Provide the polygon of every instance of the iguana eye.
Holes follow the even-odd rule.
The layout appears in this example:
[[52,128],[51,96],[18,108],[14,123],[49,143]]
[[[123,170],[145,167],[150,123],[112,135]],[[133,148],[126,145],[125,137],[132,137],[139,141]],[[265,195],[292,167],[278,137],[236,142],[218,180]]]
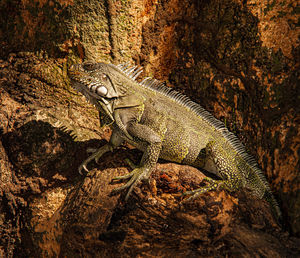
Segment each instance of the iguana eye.
[[82,68],[86,71],[91,71],[95,70],[95,68],[96,64],[89,61],[87,61],[82,64]]

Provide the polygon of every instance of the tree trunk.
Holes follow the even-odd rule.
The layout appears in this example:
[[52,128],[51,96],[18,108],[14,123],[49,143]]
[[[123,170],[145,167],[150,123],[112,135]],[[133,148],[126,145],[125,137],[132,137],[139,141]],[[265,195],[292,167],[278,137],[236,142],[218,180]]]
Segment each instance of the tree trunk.
[[[299,255],[300,232],[299,129],[299,51],[298,8],[294,0],[262,1],[257,0],[247,1],[224,0],[210,1],[176,0],[145,1],[135,0],[46,1],[2,0],[0,4],[1,29],[0,74],[0,257],[136,257],[140,256],[187,257],[201,256],[214,257],[227,256],[240,257],[259,256],[286,257]],[[77,168],[87,156],[86,147],[100,147],[110,136],[109,128],[100,128],[97,111],[70,87],[66,72],[69,64],[89,60],[119,63],[130,61],[144,67],[144,76],[153,76],[188,96],[212,113],[237,135],[262,168],[280,205],[283,215],[282,227],[278,226],[271,213],[268,204],[255,198],[246,190],[230,193],[223,191],[208,192],[193,202],[183,203],[181,193],[199,187],[204,176],[198,169],[160,161],[148,184],[143,184],[136,188],[128,202],[124,202],[124,194],[111,196],[110,191],[119,185],[111,184],[112,178],[129,172],[130,168],[124,160],[129,158],[138,164],[142,153],[127,146],[104,156],[98,164],[94,164],[88,177],[79,175]]]

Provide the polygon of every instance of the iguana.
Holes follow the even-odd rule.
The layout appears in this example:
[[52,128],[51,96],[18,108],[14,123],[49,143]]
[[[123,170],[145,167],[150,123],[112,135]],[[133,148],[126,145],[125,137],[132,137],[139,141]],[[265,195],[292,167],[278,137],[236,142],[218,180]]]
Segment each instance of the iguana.
[[79,170],[80,174],[83,170],[88,172],[87,164],[93,160],[97,161],[103,154],[120,146],[123,142],[127,142],[143,152],[142,158],[139,165],[130,173],[116,178],[118,180],[128,179],[127,183],[112,191],[116,192],[124,189],[128,189],[125,199],[127,200],[134,187],[142,180],[148,179],[159,158],[178,163],[190,165],[210,172],[218,176],[220,180],[206,178],[207,185],[198,189],[186,192],[187,195],[191,195],[187,200],[192,200],[201,194],[218,188],[234,191],[242,187],[250,188],[254,195],[267,200],[278,218],[281,214],[279,207],[262,172],[253,158],[247,154],[244,147],[235,135],[228,131],[224,124],[215,118],[207,111],[184,95],[166,86],[157,80],[147,77],[138,83],[137,79],[143,69],[136,66],[131,67],[126,64],[115,65],[102,63],[86,62],[82,64],[73,65],[67,70],[73,87],[84,95],[100,111],[102,124],[110,125],[112,129],[112,134],[109,142],[97,150],[80,165]]

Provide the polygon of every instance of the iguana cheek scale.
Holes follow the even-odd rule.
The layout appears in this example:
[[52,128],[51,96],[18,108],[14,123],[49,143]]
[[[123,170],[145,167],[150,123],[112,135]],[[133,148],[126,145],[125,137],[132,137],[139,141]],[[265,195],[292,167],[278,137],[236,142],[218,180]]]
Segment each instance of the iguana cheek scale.
[[204,169],[217,175],[221,180],[206,178],[208,184],[204,187],[184,193],[191,196],[187,200],[193,199],[205,192],[221,188],[231,191],[235,191],[242,187],[252,190],[253,194],[261,198],[265,198],[270,204],[277,217],[281,216],[280,210],[275,199],[272,194],[267,181],[254,159],[246,152],[244,147],[237,137],[227,130],[223,123],[215,118],[198,104],[192,101],[187,97],[165,86],[157,80],[148,77],[140,82],[135,81],[143,69],[126,65],[118,65],[87,62],[81,65],[74,65],[67,70],[73,87],[83,94],[99,110],[101,122],[112,127],[112,135],[109,142],[100,148],[83,162],[78,169],[80,173],[84,170],[88,172],[87,165],[90,161],[99,159],[103,154],[116,148],[126,141],[142,151],[143,155],[139,165],[130,173],[114,179],[128,179],[127,183],[120,187],[113,190],[115,192],[127,189],[126,200],[133,189],[141,180],[148,179],[154,169],[159,158]]

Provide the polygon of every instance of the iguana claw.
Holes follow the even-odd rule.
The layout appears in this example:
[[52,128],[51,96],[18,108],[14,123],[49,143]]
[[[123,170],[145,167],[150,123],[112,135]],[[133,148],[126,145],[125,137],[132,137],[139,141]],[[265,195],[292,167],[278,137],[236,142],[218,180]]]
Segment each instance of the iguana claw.
[[147,179],[149,176],[148,169],[141,167],[137,167],[139,168],[136,168],[131,172],[123,176],[121,176],[113,178],[113,180],[121,180],[130,178],[130,179],[127,183],[120,187],[116,188],[112,190],[112,194],[118,192],[119,192],[127,188],[129,188],[127,193],[125,197],[125,201],[127,201],[131,193],[136,185],[143,180]]
[[87,159],[83,161],[81,165],[79,166],[78,170],[81,175],[83,175],[82,170],[83,170],[87,173],[89,173],[89,171],[87,167],[88,163],[94,159],[95,159],[95,156],[96,152],[94,153],[87,158]]
[[85,159],[79,167],[78,170],[81,175],[82,175],[82,170],[83,170],[87,173],[89,173],[89,171],[87,167],[88,163],[92,161],[93,160],[95,160],[96,163],[98,163],[99,158],[106,152],[111,150],[111,146],[108,144],[107,144],[97,149],[90,149],[86,150],[89,152],[93,152],[92,156],[91,154],[86,160]]
[[82,163],[79,167],[78,169],[79,173],[79,174],[83,175],[82,170],[83,169],[87,174],[89,171],[86,166],[86,164]]

